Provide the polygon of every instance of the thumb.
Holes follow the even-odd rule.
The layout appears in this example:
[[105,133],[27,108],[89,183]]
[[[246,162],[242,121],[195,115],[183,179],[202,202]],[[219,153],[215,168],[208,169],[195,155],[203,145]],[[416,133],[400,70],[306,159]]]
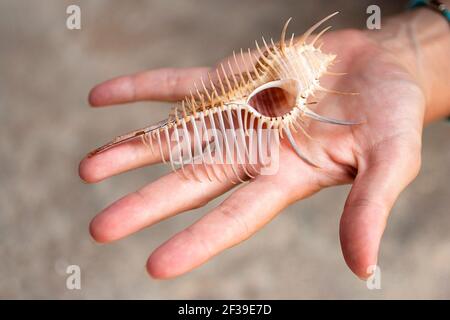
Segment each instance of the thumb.
[[395,142],[384,143],[369,153],[366,159],[361,159],[356,178],[346,202],[340,224],[340,238],[343,255],[348,266],[358,277],[365,279],[370,276],[369,267],[377,264],[377,260],[380,242],[386,225],[389,214],[396,200],[401,192],[418,174],[420,167],[420,143],[405,143],[405,141],[393,141]]

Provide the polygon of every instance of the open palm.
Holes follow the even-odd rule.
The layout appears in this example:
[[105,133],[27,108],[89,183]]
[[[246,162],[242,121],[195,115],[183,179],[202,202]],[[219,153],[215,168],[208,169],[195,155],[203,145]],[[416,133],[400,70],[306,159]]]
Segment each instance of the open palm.
[[[182,274],[200,265],[218,253],[248,238],[293,202],[303,199],[326,187],[353,182],[341,220],[340,233],[343,252],[347,265],[361,278],[368,277],[367,268],[377,263],[379,243],[390,211],[399,194],[417,174],[420,166],[420,149],[425,103],[422,91],[412,75],[406,71],[396,57],[386,52],[359,31],[347,30],[325,34],[323,51],[337,54],[339,61],[331,70],[349,73],[343,77],[325,76],[322,82],[324,87],[338,90],[359,92],[357,96],[326,95],[317,97],[319,102],[314,110],[318,113],[332,118],[361,121],[361,125],[339,126],[312,121],[306,129],[312,140],[300,134],[295,137],[306,155],[319,164],[320,168],[312,167],[301,160],[284,140],[280,152],[280,167],[275,175],[260,175],[235,191],[221,204],[194,224],[177,234],[153,252],[148,260],[147,267],[150,274],[158,278],[167,278]],[[92,236],[99,242],[108,242],[116,240],[179,213],[199,207],[236,186],[230,182],[186,180],[174,173],[171,173],[128,195],[109,206],[94,218],[90,227]],[[208,68],[189,69],[162,69],[114,79],[99,85],[91,91],[90,101],[93,106],[98,106],[144,100],[156,100],[173,101],[181,99],[191,88],[193,81],[206,74]],[[131,169],[158,162],[159,158],[137,139],[81,161],[80,175],[86,182],[96,182]]]

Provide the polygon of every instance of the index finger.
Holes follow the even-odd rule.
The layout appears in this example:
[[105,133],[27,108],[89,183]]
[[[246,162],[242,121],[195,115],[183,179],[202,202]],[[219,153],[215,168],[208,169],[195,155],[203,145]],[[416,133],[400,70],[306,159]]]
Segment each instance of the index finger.
[[175,101],[180,100],[186,96],[193,89],[194,81],[203,78],[207,77],[207,74],[210,69],[206,67],[198,68],[166,68],[147,71],[130,75],[118,77],[99,84],[90,91],[88,100],[91,105],[95,107],[133,102],[146,100],[167,101]]

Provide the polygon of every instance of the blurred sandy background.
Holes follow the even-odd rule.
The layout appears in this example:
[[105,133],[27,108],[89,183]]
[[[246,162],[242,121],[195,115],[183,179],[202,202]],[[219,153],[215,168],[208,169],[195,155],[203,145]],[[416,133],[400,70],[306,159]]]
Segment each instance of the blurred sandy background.
[[[422,171],[417,179],[402,195],[393,211],[382,245],[380,261],[382,272],[382,289],[371,291],[348,270],[341,255],[338,237],[338,222],[349,187],[332,188],[289,208],[256,236],[219,256],[190,274],[168,281],[157,281],[148,277],[144,267],[148,254],[170,236],[195,220],[213,206],[178,216],[114,244],[97,245],[89,237],[88,224],[93,215],[112,201],[169,171],[165,166],[149,167],[115,177],[96,185],[85,185],[77,176],[78,162],[86,152],[116,135],[148,124],[165,116],[168,107],[160,103],[143,103],[106,109],[89,109],[86,100],[88,91],[96,83],[115,76],[145,69],[168,66],[190,66],[212,64],[236,48],[251,46],[261,35],[278,38],[282,25],[289,16],[294,17],[290,30],[300,33],[320,18],[338,9],[343,13],[331,21],[334,28],[365,26],[366,6],[377,1],[206,1],[167,0],[153,1],[66,1],[54,0],[36,1],[0,0],[0,298],[7,298],[307,298],[450,298],[450,191],[450,125],[440,122],[425,129]],[[67,291],[65,269],[68,264],[78,264],[82,271],[82,290]],[[82,30],[66,30],[66,7],[70,4],[81,5]],[[404,1],[386,1],[380,5],[384,16],[403,10]]]

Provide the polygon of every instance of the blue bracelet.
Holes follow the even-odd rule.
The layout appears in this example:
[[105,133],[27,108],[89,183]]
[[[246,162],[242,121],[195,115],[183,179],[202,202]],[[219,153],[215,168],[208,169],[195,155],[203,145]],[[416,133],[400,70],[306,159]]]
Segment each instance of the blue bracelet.
[[432,0],[428,1],[424,0],[410,0],[409,4],[409,8],[413,8],[425,6],[431,8],[436,11],[442,14],[450,24],[450,11],[444,4],[437,0]]

